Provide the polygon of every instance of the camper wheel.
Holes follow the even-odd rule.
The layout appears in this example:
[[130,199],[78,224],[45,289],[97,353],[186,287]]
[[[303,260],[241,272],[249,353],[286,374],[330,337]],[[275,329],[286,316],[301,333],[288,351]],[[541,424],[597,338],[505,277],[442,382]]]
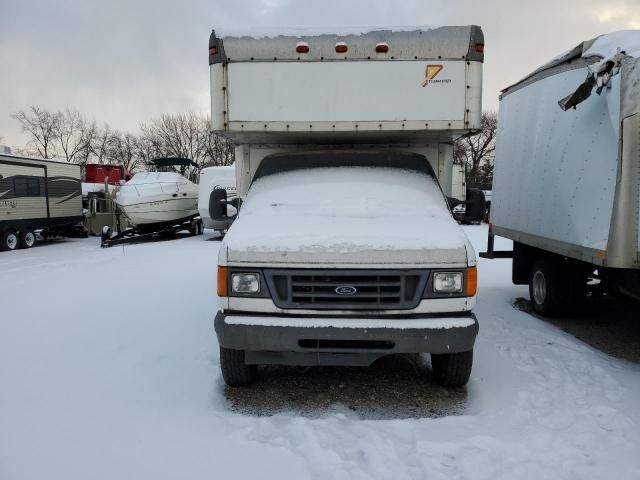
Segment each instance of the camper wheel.
[[16,231],[12,230],[8,230],[0,235],[0,251],[7,251],[14,250],[18,247],[19,243],[18,235]]
[[20,240],[20,248],[27,249],[33,247],[36,241],[36,236],[33,230],[27,229],[20,233],[19,242]]

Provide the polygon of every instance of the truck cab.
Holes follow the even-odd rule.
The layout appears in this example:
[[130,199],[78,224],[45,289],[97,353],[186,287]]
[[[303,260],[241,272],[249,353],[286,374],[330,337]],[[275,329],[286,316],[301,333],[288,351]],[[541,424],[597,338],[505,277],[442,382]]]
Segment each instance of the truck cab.
[[[367,366],[387,354],[429,353],[437,380],[447,387],[463,387],[470,377],[478,321],[473,313],[477,284],[476,257],[472,246],[449,210],[446,196],[451,194],[454,139],[479,130],[483,39],[479,26],[374,30],[366,32],[292,32],[254,37],[233,33],[209,38],[213,129],[236,143],[237,216],[220,247],[217,282],[220,307],[215,318],[223,377],[229,386],[242,386],[254,381],[258,364]],[[224,221],[228,201],[222,189],[212,191],[213,216]]]

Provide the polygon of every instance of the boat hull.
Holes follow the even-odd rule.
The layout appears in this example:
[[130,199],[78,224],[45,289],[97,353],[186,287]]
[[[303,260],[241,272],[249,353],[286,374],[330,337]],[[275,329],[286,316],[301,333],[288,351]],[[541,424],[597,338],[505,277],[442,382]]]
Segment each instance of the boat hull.
[[149,198],[146,198],[142,201],[138,203],[124,204],[119,204],[133,225],[146,225],[158,223],[165,223],[187,218],[198,214],[197,201],[197,196],[185,196],[176,198],[165,195],[160,195]]

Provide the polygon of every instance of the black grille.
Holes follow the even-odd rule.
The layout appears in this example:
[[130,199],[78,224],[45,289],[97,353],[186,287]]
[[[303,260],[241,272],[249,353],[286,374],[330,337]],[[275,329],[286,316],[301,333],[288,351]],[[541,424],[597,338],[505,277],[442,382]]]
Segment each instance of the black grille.
[[293,309],[356,309],[365,310],[410,309],[418,305],[428,278],[428,272],[424,270],[264,270],[274,303],[280,308]]

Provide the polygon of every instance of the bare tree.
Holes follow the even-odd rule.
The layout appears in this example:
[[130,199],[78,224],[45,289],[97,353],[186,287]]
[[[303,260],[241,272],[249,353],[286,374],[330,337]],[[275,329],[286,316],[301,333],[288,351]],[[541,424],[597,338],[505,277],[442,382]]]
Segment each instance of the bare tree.
[[23,131],[29,134],[28,145],[35,149],[38,155],[42,158],[47,159],[55,156],[56,152],[55,144],[57,136],[58,124],[60,120],[58,114],[52,113],[37,106],[31,106],[27,112],[21,110],[12,114],[12,118],[20,122]]
[[78,111],[66,109],[66,111],[57,113],[58,119],[57,125],[55,131],[56,139],[63,154],[67,162],[78,162],[83,151],[86,153],[85,158],[85,164],[88,157],[91,141],[90,137],[94,135],[95,130]]
[[198,167],[184,165],[179,168],[179,172],[183,175],[193,177],[194,172],[206,162],[206,154],[205,145],[208,137],[203,131],[203,119],[191,111],[190,113],[171,115],[164,114],[148,123],[141,125],[142,138],[145,145],[158,156],[184,158],[192,160]]
[[124,166],[127,171],[134,171],[140,160],[137,154],[138,148],[137,139],[132,134],[125,132],[114,131],[111,136],[108,145],[108,159],[110,164],[115,164]]
[[234,162],[235,154],[235,150],[233,142],[221,136],[210,131],[210,122],[209,118],[203,119],[202,127],[202,134],[204,138],[204,145],[205,161],[202,167],[210,166],[229,165]]
[[95,132],[91,139],[90,145],[91,155],[95,161],[99,164],[103,164],[108,162],[109,150],[109,143],[111,139],[112,133],[108,124],[105,123],[102,128],[96,127]]
[[175,115],[164,114],[150,122],[141,124],[139,136],[126,132],[114,131],[106,124],[101,128],[97,126],[95,121],[89,121],[77,111],[69,109],[63,112],[52,113],[38,107],[32,107],[29,112],[18,112],[13,116],[23,124],[23,129],[31,134],[30,148],[35,148],[37,154],[47,159],[59,153],[68,161],[85,165],[90,162],[117,164],[123,165],[130,170],[154,168],[152,160],[161,157],[187,158],[195,162],[196,167],[182,166],[177,171],[186,176],[195,178],[198,170],[207,166],[232,164],[234,159],[234,146],[232,142],[211,132],[209,119],[191,112]]
[[136,153],[139,160],[139,165],[143,166],[147,169],[153,167],[152,160],[160,157],[165,156],[162,147],[160,139],[155,136],[155,132],[153,130],[149,129],[143,124],[141,127],[142,133],[136,138]]
[[495,151],[495,139],[497,131],[497,117],[495,112],[486,112],[482,114],[481,123],[481,130],[478,134],[461,138],[454,145],[454,162],[465,165],[466,169],[466,182],[468,186],[476,188],[490,188],[492,180],[494,153]]

